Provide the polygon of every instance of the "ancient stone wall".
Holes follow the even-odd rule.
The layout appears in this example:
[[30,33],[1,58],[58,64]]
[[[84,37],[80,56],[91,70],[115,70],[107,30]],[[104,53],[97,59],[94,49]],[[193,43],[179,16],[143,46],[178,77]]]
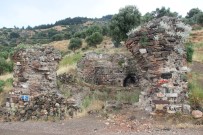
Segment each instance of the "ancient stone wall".
[[121,86],[127,85],[129,84],[137,81],[136,74],[136,68],[132,66],[136,64],[132,57],[127,56],[119,54],[99,54],[92,52],[94,53],[87,53],[77,65],[77,69],[78,77],[85,81],[85,82],[94,84],[98,85],[102,85]]
[[136,67],[141,77],[140,81],[140,85],[143,91],[140,97],[140,105],[144,107],[145,109],[150,111],[155,110],[162,110],[166,109],[170,113],[174,113],[177,111],[185,111],[191,108],[187,104],[187,97],[188,92],[186,75],[188,71],[186,59],[186,50],[184,44],[185,40],[189,34],[191,27],[185,24],[178,19],[174,18],[166,17],[161,17],[163,18],[156,19],[144,25],[132,30],[128,34],[129,37],[126,43],[126,46],[130,52],[134,55],[137,62]]
[[14,70],[14,91],[12,91],[16,94],[25,95],[33,95],[45,92],[50,92],[57,91],[56,76],[56,72],[59,60],[61,59],[61,55],[59,51],[56,50],[52,47],[41,47],[39,48],[34,48],[19,50],[14,56],[14,60],[16,64]]

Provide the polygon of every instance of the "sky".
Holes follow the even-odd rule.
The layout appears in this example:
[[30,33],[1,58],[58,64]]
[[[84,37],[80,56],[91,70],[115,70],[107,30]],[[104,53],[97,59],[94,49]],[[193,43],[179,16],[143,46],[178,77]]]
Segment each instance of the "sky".
[[203,0],[0,0],[0,6],[1,4],[0,13],[0,28],[5,27],[11,28],[15,26],[17,27],[37,26],[35,25],[48,24],[55,23],[56,21],[70,17],[76,17],[81,16],[79,17],[99,18],[105,15],[111,14],[115,14],[119,12],[119,9],[124,7],[127,5],[135,5],[143,15],[147,12],[151,12],[157,8],[161,8],[162,6],[169,7],[173,12],[175,11],[179,13],[180,15],[185,16],[190,9],[194,8],[198,8],[203,10]]

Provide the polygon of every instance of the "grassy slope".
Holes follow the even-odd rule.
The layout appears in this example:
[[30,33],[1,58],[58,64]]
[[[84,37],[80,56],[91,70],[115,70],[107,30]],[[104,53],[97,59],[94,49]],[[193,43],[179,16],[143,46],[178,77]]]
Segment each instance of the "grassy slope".
[[192,70],[192,71],[189,75],[189,86],[191,90],[191,96],[190,100],[195,104],[200,104],[203,108],[203,30],[196,30],[191,32],[190,40],[193,44],[194,49],[193,62],[191,66]]

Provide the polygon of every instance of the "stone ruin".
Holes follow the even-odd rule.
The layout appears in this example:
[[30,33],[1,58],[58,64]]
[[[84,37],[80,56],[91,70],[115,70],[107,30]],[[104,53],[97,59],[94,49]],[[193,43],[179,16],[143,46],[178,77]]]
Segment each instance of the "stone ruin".
[[132,56],[129,56],[121,54],[98,54],[94,52],[90,52],[92,53],[88,53],[78,62],[77,67],[77,73],[79,78],[87,83],[99,85],[121,86],[133,86],[137,84],[138,79],[136,75],[136,70],[133,65],[135,65],[135,62]]
[[51,47],[43,47],[41,48],[35,48],[20,50],[16,53],[14,54],[13,58],[16,65],[14,69],[14,94],[27,95],[32,95],[32,96],[45,92],[56,92],[58,88],[57,89],[56,76],[56,72],[59,60],[61,59],[61,55],[60,52]]
[[29,119],[35,119],[33,120],[42,119],[46,120],[49,118],[56,118],[64,119],[68,115],[73,115],[73,111],[79,109],[74,105],[76,104],[74,99],[68,99],[62,96],[59,91],[57,85],[57,76],[56,72],[59,60],[62,58],[60,52],[49,46],[50,47],[37,47],[25,49],[20,50],[15,53],[13,58],[15,63],[14,74],[13,91],[9,92],[9,96],[6,100],[6,104],[3,111],[0,109],[0,114],[4,115],[5,121],[15,120],[19,120],[23,121]]
[[186,77],[189,70],[187,66],[186,55],[186,50],[184,44],[185,40],[189,35],[191,28],[190,26],[186,25],[180,20],[176,18],[168,17],[164,17],[157,19],[155,19],[145,24],[134,29],[128,33],[128,39],[125,44],[129,51],[133,54],[136,61],[136,66],[138,73],[141,77],[139,83],[143,91],[141,92],[139,105],[148,111],[162,111],[170,113],[180,112],[183,111],[183,113],[190,113],[190,107],[187,102],[188,94],[188,83]]

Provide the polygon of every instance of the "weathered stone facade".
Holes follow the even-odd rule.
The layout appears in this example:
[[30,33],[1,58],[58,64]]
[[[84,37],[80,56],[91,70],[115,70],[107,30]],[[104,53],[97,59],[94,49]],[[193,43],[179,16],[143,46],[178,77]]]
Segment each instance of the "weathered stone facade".
[[66,90],[70,92],[69,98],[62,95],[57,85],[57,77],[56,72],[59,60],[61,59],[61,55],[59,51],[56,50],[52,47],[48,46],[46,47],[37,47],[25,49],[22,49],[15,53],[13,58],[15,62],[14,75],[14,80],[13,84],[14,86],[13,91],[9,92],[5,106],[2,112],[2,107],[0,110],[0,115],[4,115],[5,121],[15,120],[19,120],[24,121],[30,119],[36,120],[40,119],[47,120],[53,118],[63,119],[68,116],[68,117],[72,117],[74,114],[81,106],[83,98],[88,94],[89,88],[82,86],[71,85],[69,81],[68,82],[69,76],[65,75],[58,77],[58,81],[61,81],[64,85],[68,85]]
[[85,82],[98,85],[102,85],[121,86],[126,86],[130,84],[136,83],[137,80],[136,75],[136,69],[134,65],[135,65],[135,60],[134,62],[133,57],[126,56],[121,54],[98,54],[93,52],[91,53],[87,53],[77,65],[77,69],[78,77],[85,81]]
[[141,77],[140,81],[140,85],[143,91],[140,97],[140,105],[144,107],[147,111],[158,110],[162,110],[166,109],[168,113],[173,113],[177,111],[185,110],[189,110],[190,107],[187,104],[187,95],[188,91],[187,84],[186,74],[188,71],[186,59],[186,50],[184,44],[186,38],[189,34],[191,27],[186,25],[179,20],[175,18],[165,17],[153,20],[146,24],[135,29],[128,33],[129,38],[126,43],[126,46],[130,52],[134,55],[137,62],[136,67],[138,69],[138,73]]
[[16,53],[15,54],[13,59],[16,64],[14,70],[14,92],[16,96],[16,94],[23,95],[34,95],[45,92],[56,92],[57,90],[56,76],[56,72],[59,60],[61,59],[61,55],[59,51],[56,50],[52,47],[42,47],[38,48],[33,48],[20,50]]

